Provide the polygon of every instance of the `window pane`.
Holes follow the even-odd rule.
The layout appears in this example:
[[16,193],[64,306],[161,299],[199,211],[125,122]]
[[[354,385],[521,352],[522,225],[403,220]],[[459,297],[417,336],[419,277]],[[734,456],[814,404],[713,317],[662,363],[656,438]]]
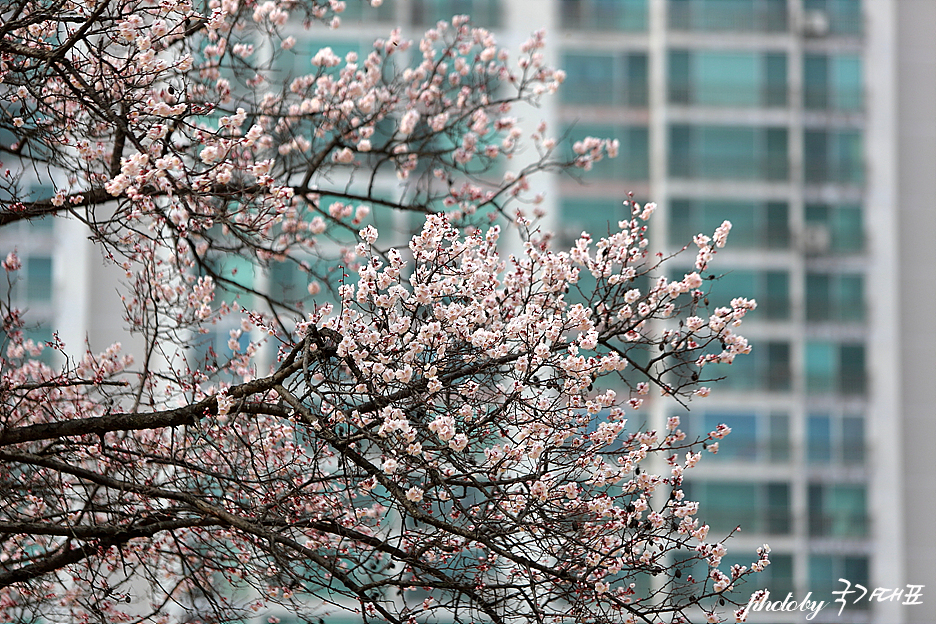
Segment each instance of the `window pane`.
[[473,25],[489,28],[494,28],[499,26],[501,22],[499,8],[497,0],[413,0],[413,17],[416,24],[423,26],[430,26],[441,20],[448,21],[455,15],[470,15]]
[[293,262],[276,262],[271,265],[270,272],[270,293],[273,298],[280,301],[301,301],[309,297],[308,285],[311,277],[300,266]]
[[828,57],[824,55],[817,55],[805,54],[804,59],[803,79],[804,83],[804,106],[808,109],[824,109],[828,107],[829,103],[828,95],[829,91],[828,78]]
[[830,34],[853,35],[861,34],[862,30],[861,0],[804,0],[804,11],[818,11],[823,13],[828,21]]
[[808,342],[805,351],[806,356],[805,371],[807,392],[814,393],[830,392],[834,388],[837,370],[837,354],[833,344],[825,342]]
[[862,96],[863,92],[861,62],[860,57],[854,56],[842,56],[834,58],[832,79],[835,89],[835,107],[841,110],[859,110],[862,105]]
[[563,25],[570,28],[580,28],[602,30],[631,31],[646,31],[648,17],[647,0],[562,0],[560,11]]
[[830,419],[829,415],[809,415],[807,422],[807,445],[806,452],[808,463],[830,463],[832,455]]
[[840,361],[839,363],[841,375],[839,382],[839,391],[844,394],[851,394],[864,393],[865,389],[865,349],[863,345],[842,345],[840,352]]
[[765,76],[765,92],[761,102],[769,106],[785,106],[787,103],[787,58],[785,54],[781,53],[769,53],[764,56]]
[[823,182],[829,179],[828,163],[829,159],[829,149],[827,132],[807,131],[804,134],[804,174],[807,182]]
[[830,320],[832,316],[830,292],[830,277],[826,274],[807,274],[806,279],[806,319],[810,321],[825,321]]
[[862,183],[864,176],[862,146],[862,136],[860,131],[843,131],[835,133],[835,148],[834,175],[833,181],[844,183],[858,184]]
[[787,534],[791,532],[790,500],[790,492],[789,485],[785,483],[768,483],[766,486],[766,507],[767,511],[766,524],[767,531],[772,534]]
[[686,51],[671,51],[669,56],[668,75],[669,98],[671,103],[684,104],[692,103],[691,95],[692,83],[690,73],[690,54]]
[[758,247],[783,248],[789,245],[788,205],[781,202],[758,203],[732,200],[695,200],[673,199],[670,205],[669,214],[669,240],[671,245],[680,247],[691,242],[693,236],[701,232],[710,235],[725,219],[732,222],[730,241],[731,248],[753,248]]
[[789,276],[787,272],[770,271],[763,274],[762,290],[758,295],[758,301],[762,303],[762,314],[769,319],[785,319],[789,317]]
[[627,93],[625,98],[621,101],[631,106],[646,106],[648,102],[649,89],[648,78],[648,59],[647,54],[632,54],[626,55],[626,77],[625,84]]
[[730,442],[719,446],[719,452],[715,457],[726,459],[741,459],[752,460],[756,458],[758,443],[758,435],[757,418],[753,415],[740,414],[706,413],[704,417],[704,434],[715,429],[722,422],[731,428]]
[[563,102],[595,105],[604,104],[611,104],[613,100],[613,59],[610,55],[578,53],[568,53],[563,55],[561,66],[565,69],[568,77],[560,90]]
[[679,30],[740,31],[759,31],[778,32],[787,29],[787,0],[669,0],[668,15],[670,27]]
[[560,202],[560,223],[569,238],[578,238],[582,231],[586,231],[596,237],[605,236],[611,231],[616,230],[618,221],[622,220],[628,217],[627,211],[621,203],[606,200],[573,199],[565,198]]
[[761,128],[730,126],[703,126],[693,127],[676,125],[670,129],[670,174],[676,177],[747,180],[779,180],[788,177],[787,131],[781,128]]
[[766,377],[763,387],[772,391],[786,391],[790,389],[791,380],[790,377],[790,357],[789,344],[785,343],[770,342],[772,343],[767,343],[765,352],[767,361],[766,368]]
[[842,419],[842,447],[841,452],[843,463],[863,463],[865,455],[864,428],[864,418],[860,416],[847,416]]
[[646,127],[578,124],[568,130],[569,139],[566,143],[566,156],[570,158],[574,155],[571,149],[575,142],[590,136],[618,140],[620,144],[618,157],[612,159],[606,157],[595,163],[589,171],[582,173],[586,179],[604,179],[622,182],[648,179],[649,175],[648,131]]
[[28,302],[42,303],[51,302],[52,296],[52,259],[48,257],[28,257],[26,263],[26,298]]
[[696,57],[694,81],[696,85],[695,100],[697,104],[714,106],[725,105],[752,106],[759,104],[761,78],[756,56],[752,53],[710,52],[699,52]]
[[781,482],[760,483],[729,481],[703,481],[686,483],[684,488],[688,499],[700,502],[700,521],[708,523],[715,534],[726,534],[739,526],[746,531],[786,534],[790,532],[790,504],[789,485]]
[[670,128],[669,137],[669,174],[675,177],[693,177],[693,167],[694,155],[693,134],[690,126],[680,125],[675,125]]
[[788,204],[781,202],[767,202],[765,209],[766,213],[765,228],[759,237],[758,244],[765,244],[770,248],[784,248],[789,246],[790,236],[788,212]]
[[864,319],[864,313],[863,276],[859,275],[842,275],[839,279],[839,303],[838,308],[840,312],[839,318],[844,321],[859,321]]
[[863,221],[861,207],[840,207],[836,212],[832,225],[832,233],[831,238],[832,248],[837,251],[861,251],[864,246]]
[[783,180],[788,178],[789,174],[788,169],[789,165],[788,156],[788,134],[786,129],[776,128],[768,128],[766,131],[766,140],[765,144],[766,158],[761,164],[764,169],[761,175],[763,179],[770,180]]
[[789,459],[790,444],[789,431],[789,416],[785,414],[771,414],[769,418],[769,439],[768,443],[769,455],[770,460],[776,462],[783,462]]
[[866,490],[864,486],[858,485],[836,485],[828,487],[825,502],[825,535],[837,537],[861,537],[867,534]]
[[726,127],[701,127],[699,131],[699,141],[696,166],[699,172],[699,177],[711,179],[752,179],[756,176],[754,130],[750,128]]

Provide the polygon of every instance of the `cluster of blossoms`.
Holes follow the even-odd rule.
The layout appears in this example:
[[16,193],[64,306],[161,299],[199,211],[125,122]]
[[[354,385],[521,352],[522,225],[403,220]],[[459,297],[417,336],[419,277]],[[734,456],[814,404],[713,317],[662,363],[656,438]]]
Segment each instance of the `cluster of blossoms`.
[[[6,339],[0,373],[1,527],[9,536],[0,549],[0,620],[130,621],[145,611],[153,621],[171,621],[170,604],[216,610],[204,619],[232,619],[276,602],[298,612],[319,607],[304,591],[328,588],[330,602],[395,624],[447,617],[456,612],[504,623],[572,617],[593,622],[645,621],[665,612],[681,615],[719,599],[743,577],[767,565],[766,549],[750,567],[720,571],[725,544],[710,540],[703,510],[682,491],[683,476],[731,430],[722,426],[699,439],[687,439],[674,417],[660,430],[634,422],[651,389],[680,401],[709,394],[705,372],[751,350],[737,328],[755,303],[742,298],[710,311],[702,284],[731,224],[699,237],[695,270],[672,279],[662,274],[664,259],[649,254],[646,230],[656,206],[624,202],[631,213],[603,238],[583,233],[569,250],[556,250],[525,213],[541,216],[542,195],[529,196],[534,172],[589,167],[618,153],[618,142],[588,137],[563,161],[545,123],[529,135],[513,107],[555,92],[566,74],[544,64],[544,33],[534,33],[515,59],[464,15],[440,23],[413,44],[395,30],[366,52],[340,55],[326,46],[291,74],[297,18],[337,26],[347,5],[341,0],[239,2],[230,0],[63,4],[57,19],[41,1],[28,0],[10,18],[0,38],[0,94],[17,112],[0,122],[16,139],[2,148],[27,163],[0,183],[15,199],[4,220],[77,213],[125,280],[119,303],[143,351],[136,364],[116,345],[99,354],[70,355],[56,336],[49,343],[59,368],[40,361],[44,345],[27,339],[23,314],[8,301],[0,302]],[[371,221],[373,207],[425,214],[425,224],[404,248],[385,243]],[[60,170],[53,196],[30,202],[17,190],[29,167]],[[287,265],[307,278],[298,296],[278,295],[252,273]],[[687,592],[674,579],[695,561],[713,568]],[[506,255],[500,227],[516,227],[522,242]],[[15,252],[1,263],[11,277],[23,267]],[[233,591],[198,598],[222,579]],[[672,574],[671,583],[646,585],[646,575]],[[427,588],[432,600],[408,600],[413,588]],[[515,167],[495,176],[482,175],[507,162]],[[241,325],[217,323],[241,312]],[[536,147],[519,161],[524,139]]]

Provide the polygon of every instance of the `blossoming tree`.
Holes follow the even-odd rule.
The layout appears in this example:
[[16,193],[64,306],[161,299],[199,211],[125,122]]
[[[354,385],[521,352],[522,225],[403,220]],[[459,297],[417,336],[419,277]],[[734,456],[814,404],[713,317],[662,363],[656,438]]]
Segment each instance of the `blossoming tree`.
[[[564,159],[544,126],[525,138],[510,110],[558,88],[564,74],[542,65],[542,34],[533,35],[516,60],[464,17],[430,30],[415,47],[395,31],[366,54],[339,57],[325,47],[296,75],[285,71],[296,24],[337,26],[345,2],[192,0],[7,0],[0,29],[0,151],[4,159],[2,225],[39,218],[79,220],[106,260],[126,272],[121,301],[128,330],[143,347],[133,358],[116,345],[99,354],[56,339],[43,346],[25,338],[28,315],[2,302],[4,339],[0,385],[0,621],[225,621],[268,611],[275,604],[312,618],[353,611],[362,621],[617,622],[721,621],[714,612],[740,578],[767,565],[766,547],[749,567],[718,571],[725,535],[714,539],[681,489],[683,473],[699,462],[701,445],[725,436],[724,426],[702,439],[686,439],[676,418],[659,427],[640,426],[643,397],[652,391],[680,402],[708,393],[706,364],[731,361],[750,349],[735,329],[755,303],[737,298],[730,307],[709,309],[704,278],[731,225],[696,239],[695,272],[667,279],[664,258],[649,251],[645,232],[654,206],[625,202],[632,215],[600,240],[583,233],[571,250],[558,250],[536,224],[539,198],[529,191],[534,173],[588,168],[617,150],[615,142],[590,137]],[[240,257],[266,274],[286,268],[309,288],[299,293],[243,278],[225,262]],[[373,227],[371,211],[418,214],[425,223],[406,245],[393,245],[393,232]],[[228,355],[191,346],[220,327],[230,331]],[[52,181],[55,195],[30,199],[22,189],[31,175]],[[522,138],[532,143],[517,174],[493,174],[517,154]],[[521,241],[509,256],[497,244],[503,227]],[[12,252],[2,265],[13,282],[21,263]],[[44,348],[57,353],[50,366],[38,357]]]

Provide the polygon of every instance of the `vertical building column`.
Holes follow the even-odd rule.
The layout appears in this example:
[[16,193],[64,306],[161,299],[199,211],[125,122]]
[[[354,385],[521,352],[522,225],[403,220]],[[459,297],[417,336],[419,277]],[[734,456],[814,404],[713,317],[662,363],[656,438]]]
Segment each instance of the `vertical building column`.
[[[894,76],[900,53],[895,31],[901,4],[909,4],[910,22],[919,19],[916,14],[927,2],[877,0],[863,3],[865,23],[865,86],[867,106],[866,142],[867,188],[864,209],[869,250],[875,252],[868,273],[869,291],[867,301],[869,307],[868,366],[871,379],[867,433],[871,458],[869,490],[869,508],[874,551],[870,572],[872,585],[886,587],[900,587],[909,582],[918,582],[907,566],[907,554],[933,542],[929,537],[905,550],[905,527],[914,520],[905,516],[904,488],[896,485],[913,481],[905,472],[915,460],[906,457],[906,449],[900,449],[901,437],[905,435],[907,401],[901,402],[901,378],[915,367],[901,353],[909,344],[901,344],[899,297],[903,294],[900,261],[900,246],[919,252],[923,247],[906,244],[897,230],[898,216],[907,193],[896,189],[900,183],[907,183],[910,196],[919,191],[921,182],[897,177],[899,166],[910,165],[900,158],[902,149],[897,140],[898,90],[904,87]],[[872,607],[877,621],[899,624],[909,621],[910,609],[888,601],[875,603]],[[909,431],[911,440],[923,440],[925,433]],[[932,32],[917,31],[917,35],[932,39]],[[915,145],[914,160],[925,146]],[[932,559],[926,565],[931,580]],[[927,500],[931,507],[936,496],[934,489],[934,496]],[[926,615],[931,621],[933,612],[929,608]],[[932,450],[926,450],[926,457],[933,457]],[[918,97],[914,84],[912,97]]]
[[[503,0],[502,21],[505,27],[503,36],[498,38],[498,43],[518,55],[513,62],[520,58],[519,48],[536,30],[546,29],[546,48],[540,51],[544,57],[544,64],[549,67],[559,66],[561,43],[559,32],[559,0]],[[511,113],[519,119],[523,133],[522,140],[527,147],[524,153],[507,164],[507,169],[516,172],[538,156],[531,137],[542,120],[547,124],[546,137],[560,138],[561,129],[558,113],[558,94],[543,94],[538,108],[526,107]],[[541,206],[546,212],[546,216],[541,223],[543,230],[556,231],[559,225],[559,201],[556,175],[539,175],[534,178],[531,185],[531,193],[543,193],[545,198]],[[532,206],[525,206],[528,216],[532,216]]]
[[89,327],[89,304],[92,294],[91,267],[92,257],[99,253],[88,238],[89,232],[86,226],[76,219],[55,218],[54,222],[56,247],[53,258],[53,298],[55,309],[52,326],[66,346],[66,353],[75,358],[80,358],[84,351]]

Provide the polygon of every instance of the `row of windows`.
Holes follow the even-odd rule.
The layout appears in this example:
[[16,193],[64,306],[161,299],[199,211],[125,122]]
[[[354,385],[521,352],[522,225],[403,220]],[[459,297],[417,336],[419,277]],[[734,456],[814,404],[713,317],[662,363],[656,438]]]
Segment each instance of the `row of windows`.
[[841,343],[830,341],[810,341],[806,343],[804,368],[806,391],[811,394],[834,393],[845,395],[863,394],[866,388],[866,375],[865,348],[863,344]]
[[[761,107],[782,107],[788,105],[788,81],[787,54],[782,52],[709,51],[672,50],[668,57],[668,99],[670,103],[702,106]],[[602,52],[570,50],[562,55],[561,65],[569,75],[560,92],[563,103],[570,104],[603,105],[645,107],[648,103],[648,55],[641,52]],[[860,56],[852,54],[805,54],[804,61],[803,105],[806,109],[852,111],[861,110],[863,89]]]
[[[837,613],[837,606],[833,602],[846,586],[837,579],[849,579],[853,588],[856,583],[865,587],[873,587],[869,580],[869,558],[864,556],[808,554],[808,575],[805,587],[797,588],[794,581],[793,555],[771,552],[770,565],[744,586],[741,592],[764,588],[770,592],[770,601],[780,601],[789,594],[804,595],[810,591],[812,600],[821,601],[836,607],[831,613]],[[708,566],[703,562],[695,562],[690,566],[677,564],[683,571],[683,591],[698,592],[700,583],[693,584],[687,580],[690,576],[697,581],[707,578],[709,574]],[[719,569],[728,575],[732,565],[750,566],[751,560],[750,554],[742,553],[736,547],[723,559]],[[850,596],[847,610],[867,610],[871,602],[867,600],[855,600],[857,594]]]
[[[681,427],[690,440],[703,438],[721,423],[728,425],[732,430],[727,444],[721,445],[718,453],[707,461],[718,463],[738,461],[753,462],[782,463],[789,461],[791,457],[790,417],[787,413],[774,411],[760,412],[752,411],[741,412],[704,410],[676,414],[682,418]],[[807,416],[805,446],[803,450],[804,459],[811,465],[862,465],[865,459],[864,420],[862,414],[850,412],[812,412]]]
[[[788,217],[789,208],[786,202],[722,200],[697,200],[675,199],[670,202],[668,225],[670,247],[680,247],[688,243],[694,235],[700,232],[713,232],[723,220],[732,221],[731,246],[740,249],[785,249],[790,247],[791,239]],[[865,248],[864,224],[860,206],[849,204],[806,204],[804,214],[807,232],[809,236],[807,252],[813,255],[859,253]],[[822,320],[819,312],[814,320]]]
[[[732,249],[789,249],[792,241],[789,220],[789,205],[785,202],[761,201],[671,199],[667,213],[669,246],[675,248],[690,244],[693,236],[699,233],[711,233],[726,219],[732,222],[730,244]],[[813,255],[859,253],[865,248],[864,227],[861,208],[855,205],[806,204],[805,209],[806,234],[810,236],[808,252]],[[584,230],[599,236],[604,235],[620,220],[628,217],[616,202],[599,199],[576,198],[566,197],[560,202],[559,215],[563,230],[575,237]],[[806,315],[812,320],[836,320],[848,318],[848,310],[822,312],[818,298],[816,307]],[[852,287],[830,284],[829,288],[836,292],[854,292]],[[812,290],[819,294],[823,287],[818,281]]]
[[[700,501],[703,519],[717,534],[727,533],[738,526],[745,530],[768,534],[782,535],[792,533],[792,516],[790,504],[790,485],[784,482],[768,482],[762,483],[701,481],[687,483],[685,488],[688,498]],[[809,484],[808,489],[807,523],[809,535],[814,537],[859,538],[867,535],[868,527],[866,487],[862,485],[824,484]]]
[[[789,0],[669,0],[667,14],[669,27],[675,30],[693,31],[782,32],[789,30]],[[503,25],[502,3],[497,0],[414,0],[401,6],[405,9],[411,8],[411,13],[397,14],[389,2],[377,9],[363,7],[363,2],[348,2],[342,18],[347,21],[389,21],[409,18],[415,25],[428,26],[457,14],[469,14],[477,25],[491,28]],[[649,0],[561,0],[559,19],[563,27],[573,29],[637,32],[647,31],[649,20]],[[806,26],[812,29],[808,34],[856,35],[862,33],[861,0],[804,0],[804,10],[811,15],[820,15],[822,24],[817,27],[814,17]]]
[[[786,482],[694,481],[686,481],[683,488],[688,499],[700,502],[700,520],[710,525],[712,531],[717,535],[727,534],[740,525],[743,531],[786,536],[793,531],[790,484]],[[808,485],[807,525],[809,535],[815,537],[860,538],[868,535],[867,495],[865,486],[856,484],[825,484],[813,483]]]
[[[695,31],[784,32],[790,28],[789,0],[668,0],[668,26],[675,30]],[[605,30],[646,31],[648,27],[648,0],[561,0],[561,23],[566,27],[576,29]],[[810,17],[804,27],[810,35],[859,35],[862,29],[861,0],[804,0],[804,9]]]
[[[712,306],[727,306],[734,297],[755,298],[759,306],[751,315],[753,319],[768,320],[788,320],[791,315],[789,272],[782,270],[759,270],[723,268],[717,280],[712,286],[708,297]],[[805,277],[805,319],[810,322],[859,322],[865,319],[864,282],[863,275],[859,273],[808,272]],[[691,270],[687,267],[675,271],[673,275],[681,275]]]
[[789,179],[788,132],[784,127],[694,126],[680,124],[671,126],[669,134],[669,176],[691,179],[780,181]]
[[[790,177],[789,146],[788,130],[783,127],[721,126],[673,124],[669,130],[669,153],[668,172],[671,177],[704,180],[765,181],[787,181]],[[809,130],[804,133],[804,176],[807,183],[815,184],[830,183],[860,186],[864,179],[863,144],[861,130]],[[571,144],[588,136],[616,139],[621,143],[618,158],[600,160],[585,174],[586,178],[632,182],[649,179],[649,135],[647,126],[577,124],[568,128],[567,157],[572,157]]]
[[[816,340],[806,342],[803,369],[807,394],[863,395],[867,385],[865,346],[861,343]],[[751,353],[738,360],[739,365],[720,364],[706,366],[704,373],[707,379],[724,378],[717,381],[719,388],[737,391],[790,391],[792,383],[790,343],[777,341],[759,341]]]
[[402,21],[423,27],[431,27],[441,20],[449,21],[453,15],[469,15],[475,25],[487,28],[494,28],[503,25],[502,3],[498,0],[410,0],[404,3],[385,2],[379,7],[371,7],[369,0],[348,0],[340,17],[344,23],[377,22],[389,22]]

